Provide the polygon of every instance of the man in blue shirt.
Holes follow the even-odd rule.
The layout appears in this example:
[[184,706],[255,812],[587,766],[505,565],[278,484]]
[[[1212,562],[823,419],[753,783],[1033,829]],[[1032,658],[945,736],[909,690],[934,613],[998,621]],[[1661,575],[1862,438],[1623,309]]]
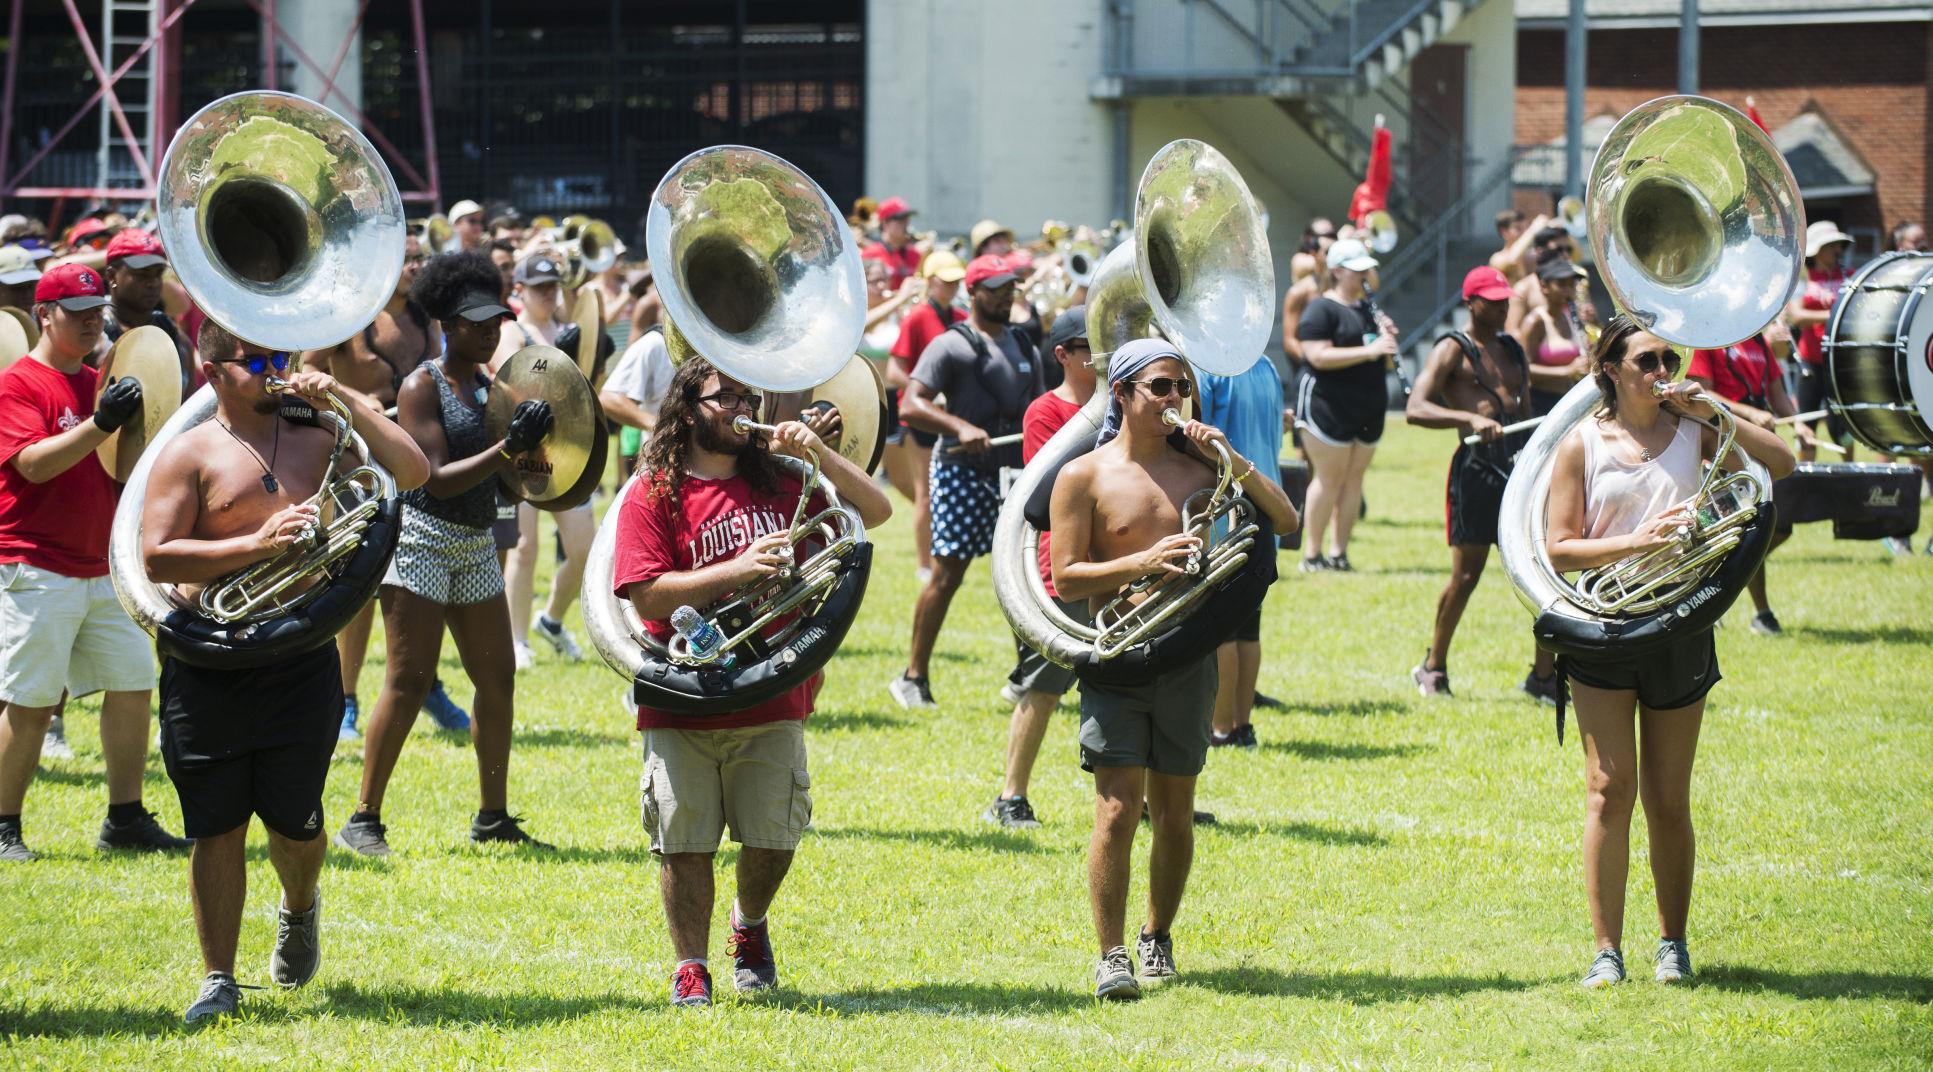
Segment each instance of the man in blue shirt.
[[[1283,437],[1283,394],[1281,378],[1272,360],[1264,355],[1240,375],[1230,377],[1198,373],[1203,422],[1223,430],[1236,454],[1253,461],[1261,475],[1280,486],[1281,478],[1279,459]],[[1210,746],[1258,747],[1250,719],[1257,697],[1255,689],[1261,658],[1260,632],[1261,614],[1259,607],[1254,618],[1237,631],[1234,639],[1222,645],[1218,653],[1219,685]]]

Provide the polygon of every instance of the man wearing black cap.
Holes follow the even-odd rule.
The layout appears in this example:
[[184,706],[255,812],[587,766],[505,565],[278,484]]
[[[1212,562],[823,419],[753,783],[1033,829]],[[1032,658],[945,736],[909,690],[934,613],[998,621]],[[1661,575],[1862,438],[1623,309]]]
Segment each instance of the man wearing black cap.
[[[933,570],[915,605],[907,670],[888,686],[893,698],[904,707],[934,707],[928,676],[928,661],[951,601],[973,558],[989,553],[1000,503],[999,468],[1018,465],[1021,452],[1012,445],[990,449],[990,438],[1019,432],[1027,405],[1045,391],[1044,373],[1036,351],[1021,333],[1010,331],[1008,321],[1017,284],[1017,275],[1006,259],[989,255],[973,259],[964,278],[971,299],[971,319],[953,325],[927,346],[916,363],[900,407],[907,425],[940,435],[931,462],[931,513]],[[944,394],[944,409],[933,400]]]
[[102,692],[101,735],[110,807],[96,845],[100,848],[183,849],[190,843],[165,832],[142,804],[142,779],[155,674],[149,638],[126,616],[108,576],[108,540],[119,491],[95,454],[96,449],[141,407],[140,384],[124,377],[96,397],[97,373],[83,363],[99,344],[108,294],[100,273],[79,264],[63,264],[46,273],[38,284],[33,312],[42,332],[36,347],[0,374],[0,623],[0,762],[0,862],[34,860],[22,838],[21,811],[48,726],[64,698]]
[[[1032,770],[1052,715],[1074,678],[1074,672],[1049,661],[1016,636],[1018,660],[1001,695],[1013,702],[1003,791],[982,815],[986,820],[1008,828],[1029,829],[1040,824],[1026,795]],[[1022,464],[1030,461],[1092,397],[1096,389],[1096,374],[1091,364],[1084,305],[1072,307],[1055,319],[1046,342],[1063,371],[1062,383],[1030,403],[1023,419]],[[1087,620],[1086,605],[1057,598],[1050,571],[1051,533],[1041,533],[1038,538],[1038,564],[1048,593],[1072,619]]]

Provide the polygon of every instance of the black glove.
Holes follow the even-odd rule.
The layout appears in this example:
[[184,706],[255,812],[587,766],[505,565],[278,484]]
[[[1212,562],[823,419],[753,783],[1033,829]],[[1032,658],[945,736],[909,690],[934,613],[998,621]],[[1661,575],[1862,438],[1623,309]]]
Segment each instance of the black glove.
[[112,381],[99,398],[93,417],[94,422],[103,432],[112,433],[128,421],[141,406],[142,394],[140,382],[132,377],[121,377]]
[[548,401],[531,399],[520,403],[514,411],[504,439],[504,451],[513,454],[523,453],[535,448],[554,428],[554,415]]
[[[579,326],[573,323],[566,326],[560,331],[554,343],[555,347],[576,360],[579,348],[581,333]],[[593,362],[591,379],[595,380],[596,374],[606,368],[610,357],[615,354],[615,345],[608,332],[599,331],[598,336],[598,348]]]

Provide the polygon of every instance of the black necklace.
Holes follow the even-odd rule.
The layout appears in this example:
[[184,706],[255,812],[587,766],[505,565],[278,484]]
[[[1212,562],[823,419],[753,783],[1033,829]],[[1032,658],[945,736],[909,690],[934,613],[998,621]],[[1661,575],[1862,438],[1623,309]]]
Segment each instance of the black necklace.
[[270,460],[264,462],[257,451],[249,444],[238,436],[224,423],[218,419],[214,422],[219,425],[239,444],[245,447],[263,469],[262,484],[267,493],[274,494],[279,490],[279,483],[273,473],[272,468],[274,461],[279,455],[279,434],[281,422],[278,417],[275,423],[275,429]]

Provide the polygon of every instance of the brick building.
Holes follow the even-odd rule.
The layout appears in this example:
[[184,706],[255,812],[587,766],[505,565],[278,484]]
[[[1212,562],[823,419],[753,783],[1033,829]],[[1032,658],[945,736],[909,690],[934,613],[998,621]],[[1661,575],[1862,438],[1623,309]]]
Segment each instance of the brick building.
[[[1933,49],[1933,6],[1896,0],[1803,0],[1707,0],[1701,7],[1700,92],[1742,108],[1749,94],[1798,178],[1809,219],[1832,219],[1859,239],[1859,255],[1875,253],[1892,223],[1929,218],[1928,153],[1933,140],[1933,87],[1929,86],[1929,51]],[[1676,91],[1679,0],[1589,0],[1585,149],[1585,163],[1614,118],[1645,100]],[[1516,143],[1557,148],[1519,173],[1519,204],[1533,210],[1548,206],[1547,191],[1561,184],[1565,97],[1564,77],[1566,0],[1517,0]]]

